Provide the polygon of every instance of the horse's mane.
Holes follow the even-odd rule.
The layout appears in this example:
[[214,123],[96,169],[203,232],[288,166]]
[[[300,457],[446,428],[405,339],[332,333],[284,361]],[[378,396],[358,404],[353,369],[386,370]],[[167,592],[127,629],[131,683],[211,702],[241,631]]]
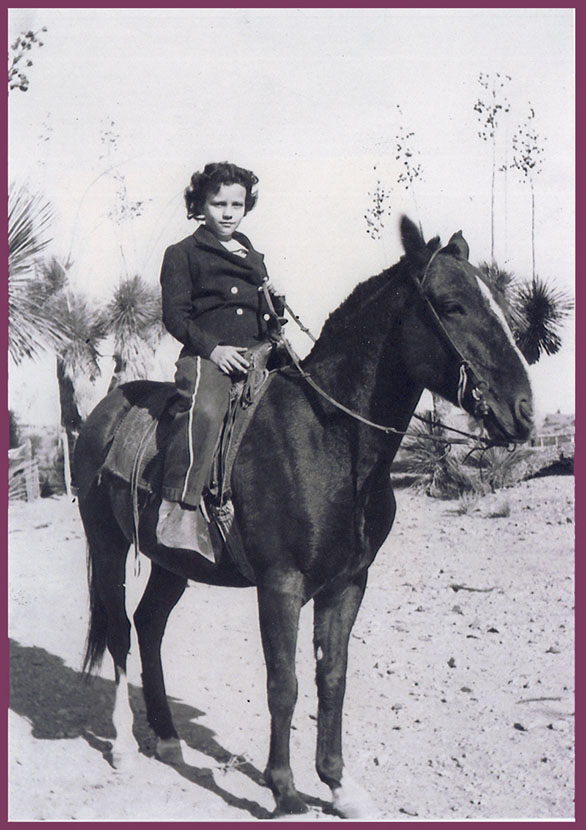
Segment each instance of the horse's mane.
[[347,338],[358,316],[362,316],[366,305],[386,287],[390,287],[403,260],[378,274],[364,280],[357,285],[335,310],[331,312],[325,322],[318,342],[337,340],[341,337]]
[[[365,339],[372,343],[376,338],[376,333],[389,327],[379,323],[378,315],[389,316],[389,302],[373,302],[383,295],[396,289],[397,283],[406,268],[412,267],[407,256],[403,255],[394,265],[371,277],[360,282],[337,308],[326,319],[319,338],[310,355],[314,357],[321,355],[323,350],[337,349],[338,345],[343,346],[346,352],[351,351],[354,344],[358,346],[364,343]],[[440,240],[437,235],[425,245],[427,252],[422,254],[422,267],[427,260],[440,246]]]

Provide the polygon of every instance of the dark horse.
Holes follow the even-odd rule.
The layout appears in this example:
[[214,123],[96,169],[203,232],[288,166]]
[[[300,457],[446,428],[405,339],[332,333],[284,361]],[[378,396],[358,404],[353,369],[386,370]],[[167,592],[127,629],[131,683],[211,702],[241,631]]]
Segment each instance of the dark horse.
[[[500,444],[527,440],[532,428],[532,400],[526,365],[515,345],[503,313],[477,270],[468,261],[468,245],[458,231],[442,249],[437,238],[427,244],[412,221],[402,218],[401,231],[405,254],[395,266],[361,283],[327,321],[311,353],[302,362],[303,370],[335,399],[370,420],[397,430],[388,434],[337,409],[291,369],[277,373],[259,405],[236,459],[232,479],[235,514],[255,577],[271,720],[270,752],[264,776],[275,797],[278,813],[301,813],[307,809],[293,782],[289,753],[290,729],[297,693],[295,656],[300,608],[314,599],[314,645],[318,706],[316,767],[319,776],[331,789],[336,809],[347,818],[357,814],[343,770],[341,725],[349,637],[365,590],[368,569],[392,526],[396,508],[390,478],[391,465],[424,387],[480,417],[489,435]],[[131,627],[125,611],[125,562],[132,538],[132,506],[127,483],[99,471],[106,453],[106,441],[134,398],[158,386],[145,381],[121,386],[106,397],[90,415],[77,441],[75,461],[81,513],[89,546],[91,616],[85,665],[91,669],[108,647],[114,661],[118,689],[113,722],[120,734],[119,700],[127,691],[126,666]],[[159,757],[180,759],[180,745],[165,693],[160,654],[164,625],[189,580],[232,587],[251,585],[224,556],[216,566],[195,553],[158,546],[154,532],[160,498],[152,496],[140,512],[139,549],[152,560],[150,579],[134,617],[140,647],[143,688],[149,722],[157,736]],[[121,758],[123,735],[118,734],[113,757]]]

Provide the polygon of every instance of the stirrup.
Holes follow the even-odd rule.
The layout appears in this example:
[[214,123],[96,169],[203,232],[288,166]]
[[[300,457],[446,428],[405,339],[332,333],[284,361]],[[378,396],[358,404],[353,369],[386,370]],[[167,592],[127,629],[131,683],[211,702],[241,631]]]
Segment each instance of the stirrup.
[[187,507],[182,507],[180,503],[163,500],[160,507],[156,531],[157,542],[165,547],[189,550],[194,551],[215,564],[216,560],[213,546],[208,527],[208,522],[200,507],[194,509]]

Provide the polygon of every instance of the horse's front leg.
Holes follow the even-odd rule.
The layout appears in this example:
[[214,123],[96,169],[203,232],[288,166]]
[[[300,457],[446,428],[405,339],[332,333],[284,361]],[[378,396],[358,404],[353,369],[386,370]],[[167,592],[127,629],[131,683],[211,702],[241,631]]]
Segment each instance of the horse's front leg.
[[316,763],[318,775],[331,789],[335,809],[347,818],[374,817],[368,814],[373,808],[366,794],[344,774],[344,766],[342,754],[342,714],[346,680],[348,645],[350,634],[364,594],[367,574],[366,570],[350,583],[334,592],[322,593],[314,597],[314,649],[316,660],[316,678],[318,693],[318,729]]
[[264,774],[265,780],[272,791],[276,802],[276,814],[299,814],[307,811],[307,806],[295,788],[290,763],[290,731],[293,713],[297,698],[297,681],[295,669],[295,658],[300,611],[302,604],[302,577],[299,573],[286,574],[270,569],[258,583],[258,597],[260,628],[267,671],[268,704],[271,717],[271,732],[269,758]]

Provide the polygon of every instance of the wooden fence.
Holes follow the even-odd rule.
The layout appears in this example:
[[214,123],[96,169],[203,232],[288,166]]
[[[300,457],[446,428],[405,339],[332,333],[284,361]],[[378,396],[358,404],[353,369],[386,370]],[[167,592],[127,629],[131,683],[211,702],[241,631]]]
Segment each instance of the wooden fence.
[[24,500],[31,501],[40,498],[39,473],[37,462],[32,456],[31,442],[29,438],[20,447],[9,450],[9,500]]
[[545,434],[538,435],[531,439],[531,447],[548,447],[553,446],[558,447],[562,447],[573,450],[575,438],[574,433],[543,433]]

